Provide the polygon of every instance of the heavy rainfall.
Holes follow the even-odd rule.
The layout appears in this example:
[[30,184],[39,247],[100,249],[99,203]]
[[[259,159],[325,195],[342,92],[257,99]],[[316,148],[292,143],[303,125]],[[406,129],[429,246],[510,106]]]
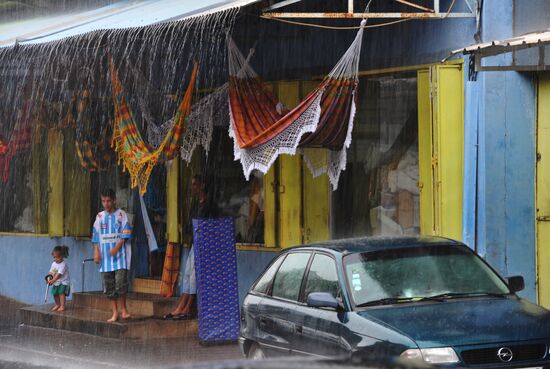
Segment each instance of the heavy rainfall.
[[0,2],[0,368],[192,367],[205,368],[374,367],[378,368],[471,367],[547,368],[550,364],[550,264],[546,244],[545,139],[550,93],[548,54],[550,5],[542,0],[411,0],[291,1],[205,0],[73,1],[21,0]]

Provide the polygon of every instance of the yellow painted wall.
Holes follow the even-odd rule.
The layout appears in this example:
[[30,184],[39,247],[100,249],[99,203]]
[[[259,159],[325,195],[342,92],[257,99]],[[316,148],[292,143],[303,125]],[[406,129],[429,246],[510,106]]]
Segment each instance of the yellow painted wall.
[[550,308],[550,74],[544,74],[539,77],[538,96],[537,153],[541,156],[537,163],[536,196],[537,220],[537,257],[538,301],[543,307]]

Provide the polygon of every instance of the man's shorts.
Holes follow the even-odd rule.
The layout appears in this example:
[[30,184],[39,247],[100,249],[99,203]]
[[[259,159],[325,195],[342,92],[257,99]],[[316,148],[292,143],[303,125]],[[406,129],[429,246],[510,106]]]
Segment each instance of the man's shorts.
[[67,285],[59,284],[61,285],[53,286],[52,287],[52,295],[54,296],[59,295],[63,295],[68,296],[70,292],[70,287]]
[[128,269],[120,269],[115,271],[109,272],[102,272],[103,283],[104,287],[104,293],[108,299],[115,299],[120,297],[125,296],[128,291]]
[[195,294],[197,293],[195,269],[194,258],[194,250],[192,246],[189,252],[183,276],[182,287],[182,293],[187,294]]

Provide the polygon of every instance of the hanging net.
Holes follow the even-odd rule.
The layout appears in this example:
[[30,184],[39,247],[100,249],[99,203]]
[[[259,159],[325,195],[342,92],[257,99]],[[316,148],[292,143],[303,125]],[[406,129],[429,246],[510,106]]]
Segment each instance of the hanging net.
[[[337,186],[340,173],[346,167],[346,150],[351,143],[351,135],[355,109],[355,99],[358,83],[358,69],[363,31],[361,27],[352,44],[333,69],[315,90],[309,93],[291,112],[284,108],[265,86],[231,39],[228,44],[229,52],[229,96],[230,122],[229,135],[234,141],[235,160],[240,160],[247,180],[254,169],[266,173],[279,155],[302,153],[309,168],[314,176],[328,174],[334,190]],[[314,154],[309,148],[322,148],[329,151],[324,155]]]
[[173,159],[179,152],[181,145],[181,140],[184,129],[185,119],[189,112],[197,73],[197,65],[195,64],[190,81],[184,96],[173,119],[173,124],[158,148],[154,149],[143,140],[136,125],[131,112],[124,98],[122,88],[111,58],[109,61],[112,84],[113,99],[115,110],[113,136],[112,145],[117,153],[119,161],[129,173],[131,178],[131,187],[140,186],[140,194],[145,194],[149,177],[153,168],[157,163]]

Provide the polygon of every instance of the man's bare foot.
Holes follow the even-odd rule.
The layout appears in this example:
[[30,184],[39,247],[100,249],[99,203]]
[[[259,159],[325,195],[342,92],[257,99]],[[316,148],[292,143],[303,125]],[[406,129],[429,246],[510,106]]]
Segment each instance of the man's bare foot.
[[121,315],[122,319],[130,319],[131,317],[131,313],[130,315],[128,311],[122,311]]
[[118,319],[118,315],[114,315],[109,319],[106,321],[109,322],[111,322],[109,323],[116,322]]
[[59,311],[57,310],[61,307],[59,305],[55,305],[51,310],[52,311]]
[[64,312],[65,310],[65,306],[60,306],[57,310],[57,312]]

